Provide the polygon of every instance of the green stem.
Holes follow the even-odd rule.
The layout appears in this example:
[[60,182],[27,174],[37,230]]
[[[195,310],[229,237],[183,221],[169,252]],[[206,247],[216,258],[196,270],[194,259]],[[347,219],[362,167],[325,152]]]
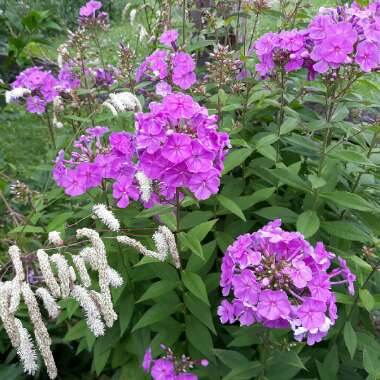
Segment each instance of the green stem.
[[181,0],[183,1],[182,18],[182,44],[185,45],[186,31],[186,0]]
[[47,122],[48,130],[51,140],[53,148],[56,149],[56,144],[54,132],[52,124],[48,112],[47,115]]
[[280,108],[278,116],[278,126],[277,133],[278,141],[276,145],[276,164],[279,160],[280,152],[280,141],[279,141],[281,133],[281,127],[284,121],[285,107],[285,74],[284,70],[281,70],[280,77],[281,75],[280,82],[280,88],[281,92],[280,101]]
[[[321,155],[319,165],[318,172],[318,176],[321,177],[322,175],[327,153],[327,149],[329,145],[329,141],[331,140],[331,129],[329,123],[330,125],[331,120],[334,110],[334,104],[332,101],[327,107],[326,120],[328,127],[325,132],[323,143],[321,147],[320,154]],[[328,104],[328,101],[325,102]]]
[[175,202],[176,206],[176,229],[175,234],[177,247],[179,258],[179,268],[181,268],[181,260],[179,246],[179,240],[178,236],[180,232],[181,229],[180,224],[180,205],[181,207],[180,200],[180,192],[179,188],[176,188]]
[[[257,11],[255,15],[254,23],[248,46],[248,48],[249,50],[252,45],[253,41],[255,37],[257,26],[258,24],[259,14]],[[247,54],[246,49],[246,43],[244,38],[244,52],[245,56]]]

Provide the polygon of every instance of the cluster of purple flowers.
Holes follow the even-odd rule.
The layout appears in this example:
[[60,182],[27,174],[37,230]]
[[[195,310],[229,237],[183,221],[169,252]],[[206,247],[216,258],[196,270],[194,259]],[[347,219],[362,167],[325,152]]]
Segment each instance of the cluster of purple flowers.
[[113,196],[117,201],[118,207],[123,208],[128,206],[130,198],[138,200],[140,196],[140,192],[135,179],[136,168],[132,160],[134,152],[133,136],[126,132],[115,132],[111,133],[108,139],[108,144],[102,143],[102,137],[108,132],[108,128],[102,127],[88,128],[86,134],[81,136],[74,144],[77,151],[72,152],[70,159],[66,160],[64,156],[64,152],[62,149],[58,154],[53,171],[53,176],[58,185],[64,188],[66,193],[71,196],[78,196],[83,194],[90,189],[101,186],[104,180],[113,180]]
[[27,110],[31,113],[41,114],[45,112],[47,103],[52,103],[57,96],[62,92],[67,92],[75,88],[79,87],[80,83],[79,79],[75,76],[67,65],[60,70],[56,78],[50,71],[45,71],[38,67],[32,67],[22,71],[11,85],[12,89],[22,88],[31,91],[26,98],[26,104]]
[[[345,260],[338,257],[339,267],[331,269],[332,261],[336,255],[327,251],[320,241],[314,248],[299,232],[288,232],[281,229],[281,220],[275,220],[254,233],[240,236],[227,250],[223,258],[220,283],[224,297],[232,295],[232,301],[224,299],[218,309],[218,314],[222,323],[233,323],[238,320],[241,325],[251,325],[255,323],[260,323],[269,328],[292,328],[295,339],[300,341],[306,338],[309,345],[321,341],[335,322],[337,318],[336,296],[331,289],[333,285],[348,284],[349,293],[353,294],[355,277],[348,268]],[[336,280],[337,275],[342,278]]]
[[378,69],[380,64],[380,21],[379,16],[380,2],[376,1],[366,7],[360,7],[357,3],[336,8],[321,8],[319,13],[312,21],[306,30],[275,33],[267,33],[255,43],[254,48],[260,62],[256,67],[258,72],[263,76],[270,74],[277,68],[283,68],[288,72],[304,67],[308,69],[308,78],[313,79],[318,74],[323,74],[331,70],[338,70],[343,66],[349,65],[355,67],[358,71],[367,72]]
[[152,360],[152,352],[150,348],[146,351],[143,362],[143,368],[145,373],[150,373],[150,374],[154,380],[198,380],[198,376],[187,371],[191,370],[195,365],[208,366],[208,361],[204,359],[199,361],[194,361],[184,355],[177,359],[174,355],[171,349],[161,345],[162,349],[165,351],[165,355],[158,359]]
[[80,26],[84,27],[99,26],[103,29],[107,28],[109,24],[109,16],[107,12],[98,12],[103,6],[101,2],[93,0],[91,0],[80,8],[79,15],[80,15],[79,22]]
[[180,93],[173,93],[164,97],[162,103],[151,102],[149,106],[150,112],[136,114],[136,144],[139,160],[139,169],[145,173],[149,178],[156,181],[160,184],[162,193],[167,200],[173,198],[177,188],[184,187],[190,189],[198,200],[203,200],[218,192],[220,181],[220,176],[223,169],[223,162],[229,143],[228,133],[218,132],[217,116],[209,116],[207,109],[195,102],[191,96]]
[[178,32],[175,30],[168,30],[160,37],[160,42],[169,47],[171,47],[172,51],[162,50],[157,50],[151,55],[147,57],[137,70],[136,77],[136,81],[139,82],[144,79],[152,81],[156,83],[156,93],[163,96],[172,92],[172,85],[177,85],[180,89],[185,90],[189,89],[196,81],[196,76],[194,72],[196,64],[193,58],[188,54],[182,51],[179,51],[177,45]]
[[285,31],[278,33],[274,33],[270,32],[261,37],[255,44],[254,48],[260,62],[256,67],[256,70],[263,76],[273,71],[276,67],[280,66],[284,68],[286,72],[290,72],[300,69],[304,63],[304,56],[308,53],[305,47],[306,33],[307,32],[294,30],[292,31]]

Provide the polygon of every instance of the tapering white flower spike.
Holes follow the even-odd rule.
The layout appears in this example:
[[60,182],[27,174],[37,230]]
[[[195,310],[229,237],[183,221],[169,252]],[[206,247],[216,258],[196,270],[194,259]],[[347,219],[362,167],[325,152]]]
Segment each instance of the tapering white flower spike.
[[56,378],[57,374],[57,370],[50,346],[51,346],[51,340],[46,327],[43,321],[38,305],[36,298],[33,292],[28,284],[24,282],[21,287],[22,294],[26,305],[28,310],[29,315],[34,328],[34,332],[39,350],[44,361],[50,379]]
[[74,255],[73,258],[73,262],[78,272],[83,286],[87,288],[91,286],[91,279],[87,270],[84,258],[82,256],[78,255]]
[[11,288],[10,300],[9,309],[12,314],[15,314],[18,308],[20,303],[21,293],[21,282],[16,278],[14,278],[11,282]]
[[67,261],[63,255],[57,253],[51,256],[50,261],[56,265],[57,269],[57,275],[59,279],[60,286],[61,296],[64,299],[68,297],[69,297],[70,293],[71,275],[69,266]]
[[5,92],[5,99],[7,104],[18,100],[26,95],[30,95],[31,93],[31,91],[29,89],[21,87],[18,87],[11,90]]
[[55,246],[56,247],[62,246],[64,243],[61,237],[60,232],[56,231],[52,231],[48,233],[48,239],[49,243]]
[[59,298],[61,295],[61,290],[52,270],[48,254],[43,250],[41,249],[37,251],[37,256],[42,275],[47,286],[51,293],[54,297]]
[[134,248],[138,251],[145,256],[152,257],[160,261],[165,261],[169,254],[172,258],[177,269],[181,267],[179,254],[178,252],[174,235],[166,226],[160,226],[156,232],[154,233],[152,237],[155,243],[156,251],[149,250],[142,244],[138,241],[134,239],[127,236],[118,236],[117,241],[123,244],[130,246]]
[[107,207],[103,204],[98,204],[94,206],[92,210],[96,217],[104,223],[111,231],[115,231],[115,232],[120,230],[120,224],[119,222],[111,211],[107,209]]
[[60,312],[60,307],[57,303],[53,296],[51,295],[47,289],[41,287],[36,290],[36,294],[42,301],[46,310],[48,313],[50,318],[55,319],[57,318]]
[[140,191],[141,193],[141,199],[143,202],[147,202],[150,200],[152,193],[152,180],[145,175],[144,173],[139,171],[140,172],[137,172],[135,176],[138,182]]
[[14,245],[10,247],[8,252],[12,262],[14,269],[16,273],[16,277],[20,282],[25,280],[25,274],[21,259],[21,253],[19,248],[15,245]]
[[18,332],[19,338],[19,344],[16,350],[22,364],[25,373],[34,376],[38,369],[37,356],[36,351],[31,337],[29,333],[23,326],[20,320],[16,318],[15,323]]
[[109,108],[115,117],[119,112],[124,112],[128,110],[130,111],[141,112],[142,108],[141,104],[138,98],[133,94],[129,92],[123,92],[119,93],[111,93],[108,99],[102,105]]
[[77,301],[81,307],[84,311],[86,316],[86,321],[89,328],[95,336],[100,336],[104,335],[105,329],[104,323],[101,318],[101,315],[97,306],[90,294],[85,288],[78,285],[75,285],[73,289],[71,294]]
[[17,327],[15,321],[15,316],[11,313],[9,308],[10,298],[12,290],[12,285],[10,281],[8,281],[0,284],[0,318],[3,324],[3,326],[7,334],[10,339],[13,347],[18,347],[19,343],[19,336]]

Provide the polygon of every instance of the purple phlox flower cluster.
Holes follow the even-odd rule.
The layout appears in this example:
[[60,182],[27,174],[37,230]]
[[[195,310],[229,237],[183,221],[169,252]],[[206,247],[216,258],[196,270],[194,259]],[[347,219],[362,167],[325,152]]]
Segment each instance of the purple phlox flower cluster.
[[198,361],[194,361],[184,355],[177,359],[170,348],[161,345],[161,346],[165,353],[163,356],[157,359],[153,359],[151,348],[148,348],[143,359],[143,369],[145,373],[149,373],[154,380],[198,380],[198,376],[189,372],[194,366],[208,366],[208,361],[205,359]]
[[380,64],[380,27],[379,4],[375,2],[364,8],[355,3],[350,6],[341,6],[337,8],[321,8],[306,30],[275,33],[267,33],[255,43],[254,48],[260,62],[255,69],[263,76],[270,74],[278,67],[283,67],[287,72],[297,70],[303,67],[308,69],[308,79],[313,80],[317,74],[323,74],[331,70],[337,70],[348,65],[353,66],[359,71],[368,72],[378,69]]
[[270,74],[278,65],[284,68],[286,72],[290,72],[300,69],[304,63],[304,56],[308,54],[305,45],[306,31],[291,30],[293,31],[284,31],[277,33],[270,32],[262,36],[254,45],[254,49],[259,59],[259,64],[256,65],[256,70],[263,76]]
[[[160,194],[167,200],[173,199],[177,188],[188,188],[198,200],[203,200],[218,192],[221,173],[223,169],[223,161],[229,145],[229,139],[227,134],[223,132],[218,132],[217,116],[209,116],[207,109],[195,102],[191,96],[180,93],[172,93],[164,97],[162,104],[153,102],[149,106],[150,112],[136,114],[136,147],[139,159],[139,170],[143,171],[149,178],[159,185]],[[152,203],[159,202],[159,196],[153,194]]]
[[103,143],[104,135],[108,132],[108,128],[102,127],[95,127],[86,130],[86,134],[81,136],[74,144],[75,151],[71,155],[70,159],[66,160],[64,156],[64,151],[60,151],[56,159],[53,171],[53,176],[57,184],[65,190],[66,194],[73,196],[78,196],[83,194],[90,189],[98,187],[102,185],[103,180],[112,180],[112,194],[117,203],[118,207],[123,208],[127,207],[131,199],[138,200],[141,195],[135,177],[136,171],[136,167],[132,160],[134,153],[133,135],[126,132],[114,132],[110,134],[107,144]]
[[101,68],[91,69],[91,74],[93,78],[94,84],[95,86],[104,87],[109,87],[116,83],[115,74],[115,68],[111,65],[105,69]]
[[332,269],[331,265],[335,255],[325,249],[323,243],[318,242],[314,248],[300,232],[288,232],[281,229],[281,220],[275,220],[254,233],[242,235],[227,249],[222,262],[220,283],[224,297],[230,296],[231,300],[224,299],[218,309],[218,314],[222,323],[233,323],[237,321],[246,326],[259,323],[269,328],[292,328],[295,339],[300,341],[305,338],[310,346],[322,340],[337,320],[336,296],[332,291],[333,286],[347,284],[350,293],[354,295],[354,286],[355,276],[351,272],[344,259],[338,257],[338,267]]
[[64,66],[60,71],[57,78],[49,71],[45,71],[38,67],[32,67],[22,71],[11,85],[12,89],[23,88],[27,89],[31,92],[26,97],[26,107],[28,111],[32,113],[41,114],[45,112],[48,103],[52,103],[57,96],[62,92],[67,92],[75,88],[79,87],[80,83],[78,79],[70,70],[68,66]]
[[81,7],[79,13],[80,16],[79,21],[80,26],[83,27],[99,26],[103,29],[107,29],[109,24],[109,16],[107,12],[98,12],[103,6],[101,2],[93,0],[91,0]]
[[102,8],[102,3],[98,1],[90,0],[92,1],[87,2],[85,5],[81,7],[79,12],[80,16],[85,17],[91,17],[95,16],[96,11]]
[[157,50],[151,55],[147,57],[137,70],[136,75],[136,81],[139,82],[145,79],[156,83],[158,87],[156,90],[157,94],[161,95],[160,89],[164,80],[166,88],[165,91],[166,94],[171,92],[171,86],[174,85],[183,90],[187,90],[196,82],[195,67],[195,62],[191,55],[178,50],[176,44],[178,33],[176,30],[169,30],[161,36],[160,40],[163,44],[172,48],[171,51],[165,50]]

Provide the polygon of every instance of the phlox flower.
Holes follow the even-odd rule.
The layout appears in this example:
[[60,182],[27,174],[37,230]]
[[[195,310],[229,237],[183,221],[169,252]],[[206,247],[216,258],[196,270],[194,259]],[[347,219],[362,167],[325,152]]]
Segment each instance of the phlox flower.
[[96,11],[100,9],[102,7],[102,3],[98,1],[90,0],[92,1],[87,2],[85,5],[80,8],[80,13],[79,11],[80,16],[85,17],[89,17],[94,16]]
[[[296,340],[306,339],[310,345],[320,341],[326,335],[337,319],[336,297],[331,289],[336,285],[347,284],[352,295],[355,278],[344,259],[338,258],[339,268],[330,269],[335,255],[325,249],[320,241],[315,247],[311,246],[300,233],[284,231],[281,227],[281,220],[275,220],[254,233],[242,235],[227,249],[222,262],[220,283],[224,297],[218,309],[218,314],[222,323],[233,323],[238,320],[242,326],[260,323],[269,328],[292,328]],[[332,281],[339,275],[343,280]]]
[[173,351],[169,348],[163,345],[160,346],[164,351],[164,355],[157,359],[152,359],[152,352],[151,348],[148,348],[144,356],[142,366],[145,373],[148,373],[152,376],[153,380],[198,380],[197,375],[189,372],[195,365],[208,366],[208,361],[205,359],[198,361],[194,361],[184,355],[179,358],[175,357]]

